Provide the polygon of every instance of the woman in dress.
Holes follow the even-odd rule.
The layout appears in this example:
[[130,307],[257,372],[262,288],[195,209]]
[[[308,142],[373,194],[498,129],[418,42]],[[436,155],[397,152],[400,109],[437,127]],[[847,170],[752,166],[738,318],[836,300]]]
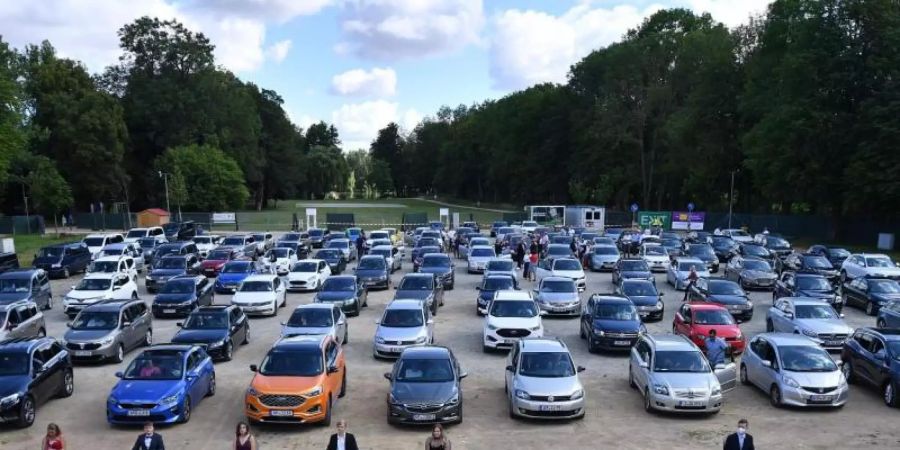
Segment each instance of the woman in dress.
[[233,450],[258,450],[257,443],[254,436],[250,432],[249,425],[245,422],[242,421],[237,424],[236,431],[236,437]]
[[47,432],[42,444],[42,450],[64,450],[65,446],[60,428],[54,422],[47,425]]
[[451,450],[451,444],[449,439],[445,436],[443,428],[441,424],[435,424],[433,427],[431,437],[430,435],[426,441],[426,450]]

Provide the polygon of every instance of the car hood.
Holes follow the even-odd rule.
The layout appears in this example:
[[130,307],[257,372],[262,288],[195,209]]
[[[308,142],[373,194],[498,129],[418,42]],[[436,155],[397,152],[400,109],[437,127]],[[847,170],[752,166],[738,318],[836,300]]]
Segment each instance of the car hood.
[[248,303],[272,301],[275,297],[275,292],[271,291],[253,292],[243,292],[237,291],[232,298],[232,302],[236,304],[244,303]]
[[0,304],[4,304],[9,303],[20,300],[26,299],[30,297],[30,292],[18,292],[16,293],[4,293],[0,294]]
[[667,256],[659,255],[646,255],[642,257],[645,261],[652,262],[660,262],[665,263],[669,262],[669,258]]
[[394,327],[378,326],[375,335],[386,340],[414,340],[419,337],[426,335],[426,331],[424,327]]
[[238,283],[242,281],[247,278],[251,274],[247,273],[222,273],[218,276],[217,281],[221,283]]
[[0,398],[2,398],[17,393],[22,393],[26,391],[31,380],[30,376],[26,375],[13,375],[9,376],[0,376]]
[[566,396],[571,395],[577,390],[582,388],[577,376],[545,378],[546,377],[530,377],[518,375],[515,380],[515,389],[521,389],[533,396]]
[[210,268],[215,268],[217,269],[222,267],[228,261],[226,260],[214,260],[206,259],[208,260],[204,260],[201,264],[201,268],[207,269]]
[[773,279],[777,278],[776,274],[772,272],[761,271],[757,270],[741,270],[741,277],[749,279]]
[[374,278],[386,276],[387,274],[386,270],[382,269],[364,269],[358,270],[356,272],[357,277],[362,278]]
[[628,296],[634,305],[639,306],[654,306],[657,302],[661,300],[660,297],[654,295],[648,296],[634,296]]
[[300,335],[329,335],[333,334],[333,327],[296,327],[285,325],[282,328],[281,336]]
[[392,384],[391,390],[391,394],[399,403],[444,403],[453,397],[458,391],[456,383],[452,381],[448,382],[418,382],[414,383],[402,382],[396,382]]
[[718,384],[718,380],[713,372],[703,373],[689,373],[667,372],[653,372],[653,383],[663,384],[672,389],[705,389],[710,391]]
[[618,261],[619,257],[615,255],[601,255],[593,254],[591,257],[592,260],[596,262],[614,262]]
[[171,396],[179,392],[182,386],[181,380],[120,380],[114,387],[111,393],[119,402],[150,403],[157,403],[167,396]]
[[339,301],[350,299],[355,297],[355,292],[351,291],[321,291],[316,294],[316,299],[319,301]]
[[288,272],[287,276],[288,280],[294,281],[295,280],[308,280],[316,277],[317,272]]
[[749,299],[745,296],[733,295],[709,295],[708,300],[713,302],[725,305],[742,305],[747,303]]
[[79,330],[69,329],[64,336],[64,340],[71,342],[96,342],[110,335],[114,330]]
[[424,273],[428,273],[443,276],[451,273],[452,269],[448,268],[436,267],[420,267],[418,272]]
[[70,290],[66,295],[67,298],[78,300],[98,300],[103,297],[107,296],[110,291],[102,290]]
[[638,320],[633,321],[627,320],[594,319],[593,323],[594,329],[601,330],[608,332],[636,333],[640,331],[641,322]]
[[324,380],[324,374],[306,377],[296,376],[267,376],[257,373],[251,381],[251,386],[262,394],[283,394],[294,395],[301,394],[314,388],[321,385]]
[[694,332],[703,336],[708,336],[711,330],[715,330],[718,338],[733,338],[742,334],[738,326],[736,325],[707,325],[693,324],[691,327]]
[[800,290],[796,292],[798,296],[814,298],[827,298],[829,299],[834,298],[835,294],[833,291],[817,290]]
[[621,271],[619,275],[623,278],[649,278],[653,275],[648,271]]
[[530,317],[502,317],[488,316],[487,322],[499,328],[527,328],[529,329],[538,326],[541,322],[540,316]]
[[585,277],[585,273],[581,270],[552,270],[552,276],[566,277],[572,279],[580,279]]
[[431,298],[433,295],[433,290],[397,290],[395,294],[394,298],[405,299],[414,299],[423,300]]
[[842,319],[795,319],[794,323],[801,328],[811,330],[817,333],[838,334],[848,334],[853,332],[853,329],[846,324]]
[[172,277],[185,274],[186,273],[185,269],[154,269],[150,274],[151,277]]
[[179,294],[173,293],[171,294],[158,294],[154,299],[154,303],[179,303],[189,301],[194,299],[194,293]]
[[552,303],[568,303],[572,302],[579,301],[579,295],[575,292],[538,292],[537,296],[540,300]]
[[831,372],[799,372],[787,370],[784,370],[784,375],[792,378],[802,386],[811,387],[832,387],[840,385],[842,375],[840,370],[836,370]]
[[513,278],[517,278],[517,274],[515,270],[489,270],[485,269],[484,277],[488,277],[490,275],[509,275],[515,277]]
[[469,263],[480,264],[485,264],[490,260],[494,258],[495,257],[468,256],[468,259]]
[[222,340],[228,337],[228,329],[180,329],[174,336],[171,341],[175,343],[207,344]]

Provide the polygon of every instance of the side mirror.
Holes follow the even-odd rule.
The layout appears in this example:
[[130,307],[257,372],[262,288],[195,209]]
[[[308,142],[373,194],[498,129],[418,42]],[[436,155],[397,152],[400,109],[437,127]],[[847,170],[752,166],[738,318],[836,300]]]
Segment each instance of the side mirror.
[[390,382],[392,379],[392,374],[389,372],[385,372],[383,375],[385,379],[389,380]]
[[794,318],[794,314],[789,312],[785,312],[784,315],[785,317],[789,319],[793,319]]
[[763,366],[771,368],[772,366],[772,365],[771,361],[767,360],[762,360],[761,363]]
[[132,322],[131,322],[126,321],[122,323],[122,328],[128,327],[128,326],[132,325]]
[[644,361],[640,361],[639,364],[640,367],[644,369],[650,368],[648,362]]
[[72,327],[73,323],[74,322],[70,321],[66,323],[66,326],[70,328]]
[[396,290],[400,287],[396,285],[394,285],[393,289]]
[[252,363],[249,367],[251,372],[257,372],[258,370],[258,369],[257,365],[253,364]]
[[118,378],[122,378],[124,377],[124,373],[120,371],[116,371],[118,372],[115,372],[114,376]]
[[329,366],[327,372],[330,374],[337,373],[339,370],[340,369],[336,366]]
[[338,320],[337,324],[340,325],[344,325],[346,322],[346,320],[342,318]]
[[176,322],[176,326],[180,328],[183,328],[184,327],[184,323],[182,322]]
[[478,291],[482,290],[481,286],[477,286],[474,288]]
[[430,325],[434,324],[434,320],[432,319],[428,319],[426,322],[426,324]]
[[840,313],[839,316],[840,318],[844,318],[845,316],[845,314],[844,313]]
[[458,376],[459,379],[462,379],[468,376],[467,372],[461,372]]
[[659,297],[663,297],[664,295],[665,294],[661,292],[659,293],[658,294]]
[[513,372],[515,370],[513,365],[507,365],[505,369],[507,371]]
[[577,366],[577,372],[582,372],[586,370],[586,368],[582,366]]
[[717,370],[725,369],[726,367],[727,366],[723,363],[719,363],[715,365],[714,369]]

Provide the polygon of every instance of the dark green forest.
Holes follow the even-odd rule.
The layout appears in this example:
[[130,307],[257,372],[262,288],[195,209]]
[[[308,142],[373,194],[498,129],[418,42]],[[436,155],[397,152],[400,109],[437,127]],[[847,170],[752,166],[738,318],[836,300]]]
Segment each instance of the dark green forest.
[[163,173],[168,174],[173,205],[189,210],[264,208],[277,199],[320,197],[331,191],[364,190],[397,196],[432,195],[499,203],[593,203],[624,210],[632,201],[647,209],[681,209],[689,200],[707,212],[727,210],[733,175],[736,211],[897,218],[900,200],[900,4],[893,0],[780,0],[739,28],[730,29],[708,16],[681,9],[660,10],[607,48],[597,49],[571,67],[566,85],[543,84],[478,104],[441,108],[410,131],[389,123],[366,151],[343,152],[338,129],[323,122],[301,130],[289,121],[277,93],[249,83],[216,65],[210,40],[174,22],[144,17],[119,29],[120,63],[91,75],[80,62],[59,57],[49,41],[17,50],[0,41],[0,180],[5,183],[4,212],[21,213],[25,194],[33,211],[50,214],[70,209],[86,211],[92,203],[128,202],[133,209],[164,204]]

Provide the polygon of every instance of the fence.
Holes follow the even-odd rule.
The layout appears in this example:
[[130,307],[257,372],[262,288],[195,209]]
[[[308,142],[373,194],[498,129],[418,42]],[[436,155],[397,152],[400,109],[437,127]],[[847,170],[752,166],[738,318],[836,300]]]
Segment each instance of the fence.
[[42,216],[28,215],[30,216],[10,216],[0,217],[0,233],[5,234],[27,234],[38,233],[43,234],[45,231],[45,222]]

